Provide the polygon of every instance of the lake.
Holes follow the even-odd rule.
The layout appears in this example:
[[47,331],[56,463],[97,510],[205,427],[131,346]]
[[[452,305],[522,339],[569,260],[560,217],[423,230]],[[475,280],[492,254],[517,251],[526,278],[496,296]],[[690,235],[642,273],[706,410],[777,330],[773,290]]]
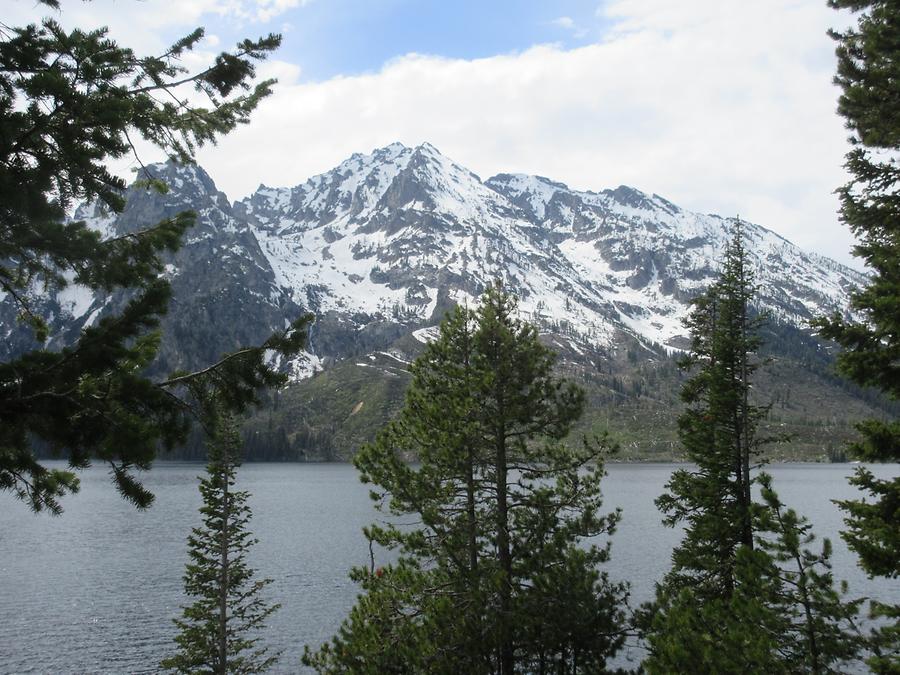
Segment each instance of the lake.
[[[160,462],[144,478],[158,499],[148,511],[137,511],[118,496],[102,467],[83,472],[81,493],[64,501],[65,513],[60,517],[32,514],[8,493],[0,493],[0,589],[0,670],[4,673],[154,673],[159,660],[172,652],[175,628],[170,619],[180,613],[187,533],[199,522],[197,484],[202,465]],[[249,558],[261,577],[273,578],[267,595],[282,604],[265,631],[266,642],[283,653],[276,672],[297,672],[304,644],[317,645],[332,635],[354,602],[358,588],[346,576],[351,566],[368,564],[368,547],[360,529],[377,516],[353,466],[344,464],[247,464],[239,469],[239,488],[251,491],[252,529],[259,541]],[[654,503],[675,464],[612,464],[603,485],[606,508],[622,507],[624,516],[613,541],[610,576],[631,581],[633,603],[651,597],[654,584],[668,569],[671,550],[680,534],[661,525]],[[849,581],[851,595],[875,595],[892,602],[900,601],[900,585],[866,578],[837,535],[842,524],[841,515],[831,500],[858,496],[845,480],[854,468],[847,464],[781,464],[768,467],[783,502],[809,517],[819,535],[833,538],[835,577]],[[871,467],[880,478],[897,475],[897,465]],[[631,658],[639,659],[639,650],[630,650]]]

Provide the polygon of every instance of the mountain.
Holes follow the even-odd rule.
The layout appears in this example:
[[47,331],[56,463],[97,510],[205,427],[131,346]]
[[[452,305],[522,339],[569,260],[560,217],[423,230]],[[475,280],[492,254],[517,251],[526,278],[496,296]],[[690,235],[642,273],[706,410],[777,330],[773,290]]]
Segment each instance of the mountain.
[[[95,204],[84,205],[73,215],[109,236],[120,236],[189,208],[199,216],[182,249],[166,263],[175,298],[163,323],[164,337],[157,372],[207,365],[223,351],[259,342],[304,309],[316,313],[308,352],[284,367],[294,383],[288,391],[273,395],[272,405],[249,424],[261,436],[259,452],[272,457],[321,456],[345,457],[400,405],[406,366],[453,303],[475,304],[485,285],[498,278],[519,297],[522,315],[540,325],[547,341],[561,352],[561,368],[591,385],[597,407],[655,396],[663,419],[672,418],[679,380],[672,358],[687,344],[682,322],[691,300],[713,280],[727,235],[729,219],[686,211],[660,196],[625,187],[586,193],[542,177],[502,174],[483,180],[426,143],[412,149],[396,143],[366,155],[359,154],[293,188],[260,187],[248,198],[231,204],[200,166],[154,165],[149,169],[170,188],[166,195],[131,186],[125,210],[116,217]],[[840,405],[833,423],[848,426],[851,416],[883,404],[829,380],[826,353],[805,331],[806,321],[818,314],[847,311],[849,290],[865,282],[864,276],[825,257],[802,250],[762,226],[746,224],[747,245],[759,286],[759,307],[771,315],[777,342],[795,354],[777,353],[785,373],[795,364],[818,364],[792,379],[825,378],[808,388],[831,392]],[[120,294],[107,296],[74,286],[41,296],[59,337],[53,348],[124,301]],[[5,357],[31,346],[28,332],[16,324],[11,301],[0,300]],[[292,414],[277,413],[280,399]],[[655,390],[645,381],[652,370]],[[774,375],[775,388],[785,380]]]
[[[474,302],[487,282],[499,277],[520,296],[522,310],[539,323],[566,325],[576,339],[609,345],[621,330],[647,341],[677,348],[685,346],[682,322],[690,300],[716,276],[716,262],[727,238],[727,219],[684,211],[657,195],[648,195],[625,186],[597,193],[576,191],[541,177],[502,174],[484,181],[426,144],[413,148],[395,144],[366,156],[355,155],[334,169],[292,189],[259,188],[254,195],[235,205],[235,214],[253,229],[281,287],[291,289],[293,300],[320,314],[356,315],[358,324],[386,319],[408,324],[435,322],[449,302]],[[768,230],[748,224],[749,246],[760,284],[760,302],[778,318],[798,326],[815,314],[845,309],[850,288],[864,281],[860,274],[826,258],[803,251]]]

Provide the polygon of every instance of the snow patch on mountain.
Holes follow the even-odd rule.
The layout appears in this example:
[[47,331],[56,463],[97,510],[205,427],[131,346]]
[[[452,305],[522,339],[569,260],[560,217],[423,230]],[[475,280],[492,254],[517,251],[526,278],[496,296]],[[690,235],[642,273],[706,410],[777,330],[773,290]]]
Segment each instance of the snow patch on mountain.
[[56,297],[61,309],[69,313],[72,318],[78,319],[85,315],[94,303],[94,292],[89,288],[73,282],[57,292]]
[[438,326],[428,326],[430,327],[421,328],[413,331],[412,336],[418,341],[423,344],[427,344],[438,339],[440,332]]

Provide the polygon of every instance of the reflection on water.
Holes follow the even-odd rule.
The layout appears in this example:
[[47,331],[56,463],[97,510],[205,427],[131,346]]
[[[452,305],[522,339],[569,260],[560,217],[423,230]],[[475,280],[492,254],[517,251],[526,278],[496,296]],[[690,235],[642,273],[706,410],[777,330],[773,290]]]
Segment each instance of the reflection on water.
[[[139,512],[119,498],[102,468],[83,473],[81,494],[67,500],[63,517],[35,516],[5,492],[0,496],[0,670],[5,673],[153,673],[159,660],[170,652],[175,631],[170,619],[179,613],[182,601],[181,578],[186,557],[185,537],[198,520],[200,464],[159,463],[145,478],[158,500],[149,511]],[[266,590],[283,606],[271,619],[265,638],[274,648],[283,650],[280,671],[296,673],[304,644],[317,644],[331,636],[355,600],[357,589],[346,577],[351,566],[368,563],[368,547],[359,530],[376,515],[353,467],[339,464],[247,464],[239,470],[239,487],[251,491],[252,530],[259,541],[250,558],[260,575],[275,580]],[[654,583],[666,571],[679,532],[663,527],[653,504],[674,465],[648,464],[614,464],[604,482],[605,507],[621,507],[625,516],[613,540],[611,577],[632,581],[632,600],[638,603],[651,597]],[[852,595],[877,595],[894,602],[900,601],[900,590],[882,580],[868,581],[837,536],[842,516],[830,500],[856,497],[856,492],[845,482],[852,469],[849,465],[793,464],[768,467],[783,501],[811,519],[819,536],[833,537],[835,577],[849,580]],[[896,475],[897,465],[873,468],[880,477]]]

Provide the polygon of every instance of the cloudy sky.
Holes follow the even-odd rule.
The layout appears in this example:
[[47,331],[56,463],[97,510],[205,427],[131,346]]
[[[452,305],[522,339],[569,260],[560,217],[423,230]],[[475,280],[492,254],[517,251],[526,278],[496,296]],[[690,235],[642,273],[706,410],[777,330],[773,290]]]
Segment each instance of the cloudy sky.
[[847,134],[835,110],[838,92],[831,81],[836,66],[827,28],[845,25],[850,19],[827,8],[824,0],[554,0],[98,0],[88,3],[63,0],[60,14],[27,0],[6,0],[4,22],[13,25],[51,14],[67,25],[109,25],[112,36],[142,52],[156,51],[197,25],[206,26],[207,38],[193,60],[197,65],[240,38],[280,31],[284,47],[259,72],[279,79],[275,94],[263,103],[251,123],[198,154],[198,160],[232,200],[243,197],[260,185],[294,185],[331,168],[354,152],[366,152],[398,140],[411,146],[426,141],[484,178],[502,171],[542,174],[576,188],[597,190],[624,184],[660,194],[687,209],[745,218],[770,228],[798,244],[859,267],[850,254],[851,236],[838,221],[834,189],[846,179],[842,166]]

